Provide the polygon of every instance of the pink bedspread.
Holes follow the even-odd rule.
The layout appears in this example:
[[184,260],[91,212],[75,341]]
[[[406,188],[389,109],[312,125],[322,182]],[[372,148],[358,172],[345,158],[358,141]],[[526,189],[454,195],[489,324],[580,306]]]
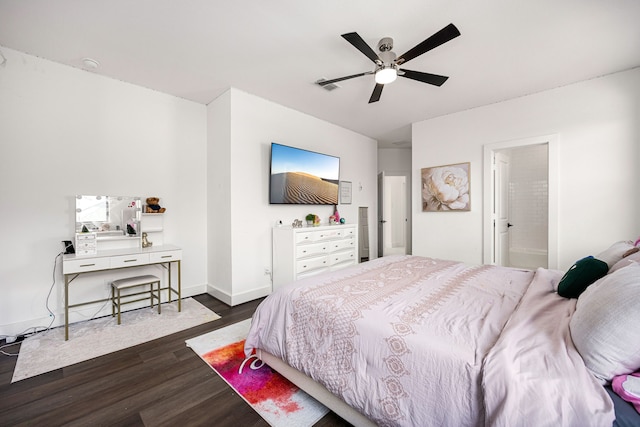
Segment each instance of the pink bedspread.
[[[314,379],[379,425],[452,426],[480,426],[523,415],[517,411],[521,402],[515,402],[516,412],[502,411],[501,402],[511,395],[509,376],[518,364],[500,370],[501,358],[491,355],[496,344],[502,343],[503,330],[532,282],[550,291],[555,275],[534,277],[534,272],[490,266],[468,266],[461,263],[411,256],[396,256],[377,259],[355,267],[299,281],[270,295],[255,312],[245,348],[248,355],[253,349],[264,349]],[[485,410],[485,388],[492,387],[492,375],[507,375],[497,380],[497,391],[490,391],[489,418]],[[483,374],[483,369],[490,369],[491,375]],[[500,348],[510,349],[506,341]],[[488,368],[483,368],[486,358]]]
[[562,427],[581,426],[611,426],[614,420],[613,403],[605,390],[587,369],[570,336],[569,322],[575,310],[577,300],[564,298],[554,293],[550,284],[559,280],[559,273],[539,268],[536,272],[536,280],[530,285],[519,306],[511,317],[497,343],[486,358],[483,373],[483,382],[487,413],[487,426],[512,426],[515,419],[524,421],[518,425],[535,427],[544,426]]

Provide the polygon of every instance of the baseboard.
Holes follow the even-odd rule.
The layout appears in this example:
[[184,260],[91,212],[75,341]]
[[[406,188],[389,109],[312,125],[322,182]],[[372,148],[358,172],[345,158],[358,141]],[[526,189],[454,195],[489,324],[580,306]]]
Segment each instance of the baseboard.
[[212,285],[207,285],[207,293],[217,299],[228,305],[233,306],[258,299],[268,295],[272,292],[271,286],[267,286],[250,290],[246,292],[231,294]]
[[[2,325],[0,325],[0,336],[21,336],[26,332],[28,336],[36,327],[38,331],[46,329],[51,322],[51,328],[64,326],[64,306],[57,310],[56,309],[54,322],[50,316],[28,319],[23,321]],[[104,316],[111,315],[111,306],[108,301],[85,306],[81,308],[74,308],[70,310],[69,315],[70,324]],[[199,285],[182,286],[181,293],[182,298],[186,298],[207,292],[207,287],[204,283]],[[138,302],[124,307],[123,311],[131,310],[145,306],[147,302]]]

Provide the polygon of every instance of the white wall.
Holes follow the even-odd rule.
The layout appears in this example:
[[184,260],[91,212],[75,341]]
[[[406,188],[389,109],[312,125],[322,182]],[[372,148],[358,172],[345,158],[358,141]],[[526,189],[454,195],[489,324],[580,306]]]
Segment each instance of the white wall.
[[409,171],[411,170],[412,154],[411,148],[380,148],[378,151],[378,172],[396,172]]
[[[209,284],[216,283],[220,295],[231,295],[232,287],[232,254],[230,249],[232,246],[231,219],[231,143],[231,91],[227,91],[210,104],[207,109],[208,138],[207,161],[208,166],[207,185],[207,210],[208,214],[207,243],[209,256],[207,262],[207,279]],[[214,283],[213,278],[217,279]]]
[[[229,304],[235,305],[271,293],[270,277],[265,275],[265,269],[271,269],[272,240],[271,231],[277,220],[288,226],[296,219],[303,219],[306,214],[314,213],[320,216],[325,225],[332,212],[332,206],[269,205],[268,196],[270,164],[270,144],[274,142],[328,154],[340,157],[341,180],[352,181],[352,205],[338,205],[339,214],[349,222],[357,223],[358,206],[369,206],[369,224],[375,223],[377,212],[377,146],[375,140],[236,89],[231,89],[209,105],[209,159],[222,169],[226,161],[230,166],[230,193],[226,194],[226,182],[220,187],[214,176],[209,176],[209,209],[222,210],[225,219],[215,223],[210,222],[209,236],[210,246],[220,245],[219,251],[230,251],[230,272],[228,263],[222,266],[215,258],[209,261],[209,293]],[[378,245],[375,230],[370,230],[371,247]],[[217,249],[211,248],[213,254]],[[228,257],[227,253],[220,256]]]
[[[566,270],[577,258],[602,251],[617,240],[635,239],[640,233],[640,183],[637,172],[640,156],[640,68],[511,100],[416,123],[412,129],[413,157],[412,165],[413,199],[413,254],[460,260],[476,264],[482,262],[482,153],[484,144],[557,133],[559,174],[558,265]],[[421,212],[420,168],[442,165],[471,161],[471,212]]]
[[504,150],[509,157],[509,222],[516,224],[509,232],[509,249],[520,250],[537,250],[546,252],[548,247],[548,213],[549,205],[548,178],[549,174],[548,161],[548,144],[538,144]]
[[[206,230],[206,106],[198,104],[7,49],[1,48],[7,61],[0,69],[0,232],[3,240],[0,251],[0,335],[20,333],[26,327],[49,324],[49,318],[45,303],[53,278],[54,259],[62,249],[61,239],[72,239],[74,228],[73,197],[78,194],[150,196],[157,195],[166,208],[164,241],[182,246],[184,259],[182,272],[184,294],[191,295],[205,292],[207,247],[203,234]],[[104,297],[108,287],[105,277],[73,281],[75,295]],[[63,282],[59,263],[56,270],[50,306],[57,316],[56,325],[63,322]]]

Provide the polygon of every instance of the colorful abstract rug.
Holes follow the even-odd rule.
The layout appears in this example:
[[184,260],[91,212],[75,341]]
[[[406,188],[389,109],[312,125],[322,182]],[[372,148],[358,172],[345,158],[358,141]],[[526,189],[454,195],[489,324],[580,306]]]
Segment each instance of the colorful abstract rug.
[[244,342],[250,326],[250,319],[229,326],[186,341],[187,346],[197,353],[223,379],[272,426],[311,426],[327,414],[329,410],[278,373],[259,360],[255,356],[246,360],[244,354]]

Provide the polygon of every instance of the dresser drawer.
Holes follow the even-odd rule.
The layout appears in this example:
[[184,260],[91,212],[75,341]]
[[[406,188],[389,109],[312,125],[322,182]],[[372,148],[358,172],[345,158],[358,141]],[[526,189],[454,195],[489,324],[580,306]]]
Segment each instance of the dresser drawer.
[[315,238],[314,232],[310,231],[306,232],[301,232],[296,234],[295,237],[295,242],[296,244],[313,242]]
[[296,245],[296,258],[305,258],[310,256],[319,255],[323,254],[328,252],[332,244],[328,243],[317,243],[301,245]]
[[172,251],[158,252],[150,253],[149,256],[150,263],[160,263],[165,262],[176,261],[181,260],[182,254],[182,250],[175,250],[177,251]]
[[133,266],[141,265],[149,263],[149,254],[133,254],[131,255],[115,256],[110,258],[111,260],[111,268],[117,268]]
[[331,249],[329,250],[334,251],[339,251],[341,250],[355,247],[355,243],[354,239],[352,239],[346,238],[348,239],[339,240],[330,242]]
[[314,270],[326,268],[329,266],[329,261],[328,256],[321,256],[302,260],[298,260],[296,263],[296,274],[302,274]]
[[355,261],[355,251],[346,251],[342,252],[334,253],[329,256],[330,260],[330,264],[333,266],[339,264],[347,262],[351,262]]
[[354,227],[349,227],[341,230],[342,231],[342,235],[346,238],[346,237],[353,238],[356,236],[356,228]]
[[301,232],[296,234],[296,243],[298,244],[308,242],[319,242],[336,238],[341,238],[344,232],[342,229],[337,228],[333,230],[321,230],[309,231]]
[[321,268],[323,269],[319,269],[313,270],[298,274],[296,277],[296,280],[302,279],[321,274],[330,270],[327,268]]
[[92,271],[105,270],[110,268],[110,259],[107,257],[102,257],[100,258],[89,258],[69,260],[63,262],[63,274],[79,273]]
[[315,232],[315,241],[321,241],[339,238],[342,236],[343,232],[341,229],[337,229],[331,230],[324,230]]

